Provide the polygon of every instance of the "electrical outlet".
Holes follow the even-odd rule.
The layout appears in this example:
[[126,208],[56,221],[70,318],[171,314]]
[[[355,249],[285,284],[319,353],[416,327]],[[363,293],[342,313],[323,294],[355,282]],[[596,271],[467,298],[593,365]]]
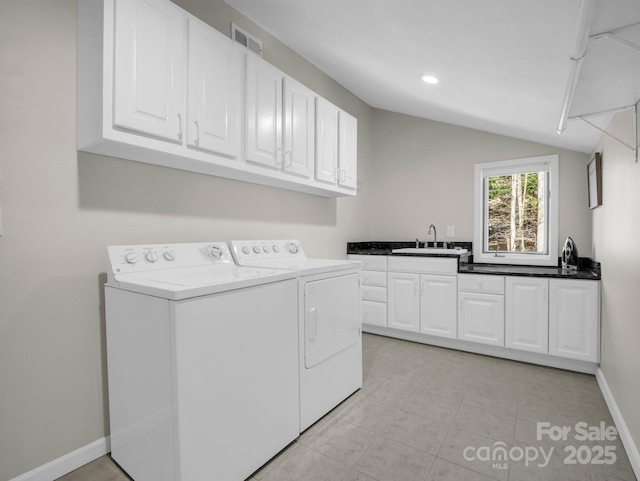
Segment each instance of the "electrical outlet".
[[451,238],[455,237],[455,226],[449,225],[451,226],[447,226],[447,232],[446,234],[447,238]]

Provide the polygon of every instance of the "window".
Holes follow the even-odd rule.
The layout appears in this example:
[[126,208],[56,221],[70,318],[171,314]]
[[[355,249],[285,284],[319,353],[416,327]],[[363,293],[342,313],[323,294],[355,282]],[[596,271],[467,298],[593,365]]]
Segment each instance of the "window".
[[558,155],[546,156],[479,164],[475,165],[475,199],[474,262],[557,266],[558,255]]

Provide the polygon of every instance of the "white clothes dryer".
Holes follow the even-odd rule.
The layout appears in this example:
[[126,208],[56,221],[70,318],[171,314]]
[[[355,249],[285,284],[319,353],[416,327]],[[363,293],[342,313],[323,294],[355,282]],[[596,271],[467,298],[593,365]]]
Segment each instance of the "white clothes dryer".
[[226,243],[206,243],[108,247],[108,281],[105,287],[108,370],[112,457],[135,481],[198,481],[203,479],[243,481],[299,435],[298,323],[296,273],[284,270],[236,267]]
[[362,340],[361,336],[359,279],[360,261],[308,258],[297,240],[269,240],[265,241],[232,241],[232,250],[238,265],[295,270],[298,274],[300,408],[300,427],[302,432],[362,386]]

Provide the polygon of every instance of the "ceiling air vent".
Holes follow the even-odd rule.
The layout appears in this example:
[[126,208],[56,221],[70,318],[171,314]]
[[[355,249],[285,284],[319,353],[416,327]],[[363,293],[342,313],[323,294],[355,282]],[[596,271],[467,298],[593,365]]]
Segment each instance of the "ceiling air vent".
[[262,57],[262,42],[256,38],[252,36],[245,31],[241,29],[236,25],[232,23],[231,26],[232,35],[232,39],[246,47],[247,49],[257,54]]

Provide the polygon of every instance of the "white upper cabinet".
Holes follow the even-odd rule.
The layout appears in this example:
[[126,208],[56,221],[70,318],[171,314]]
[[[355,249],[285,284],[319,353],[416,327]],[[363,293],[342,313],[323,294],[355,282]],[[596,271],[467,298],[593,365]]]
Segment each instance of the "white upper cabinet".
[[595,362],[599,361],[599,318],[600,305],[599,300],[599,282],[582,280],[573,280],[551,279],[549,283],[550,300],[549,305],[549,354],[567,358]]
[[315,94],[309,89],[300,83],[289,77],[284,77],[284,164],[284,171],[310,178],[313,174],[315,155]]
[[322,98],[318,97],[316,105],[316,137],[317,141],[316,160],[316,179],[327,183],[336,184],[338,176],[338,140],[339,108]]
[[275,168],[280,168],[282,164],[283,153],[282,146],[282,112],[283,76],[282,72],[253,54],[248,54],[246,64],[246,160],[252,162]]
[[182,10],[167,0],[117,0],[115,8],[114,109],[113,123],[115,127],[127,129],[178,143],[182,142],[185,114],[184,96],[185,84],[185,47],[186,17]]
[[242,89],[242,72],[244,56],[241,51],[232,44],[228,38],[194,18],[189,18],[188,80],[188,93],[187,146],[235,159],[239,157],[241,148],[240,125],[240,109]]
[[345,120],[344,145],[342,178],[338,182],[338,110],[336,106],[327,141],[331,146],[330,178],[317,179],[315,175],[316,155],[316,94],[256,55],[168,0],[82,0],[78,2],[77,137],[77,150],[313,194],[326,197],[356,196],[354,164],[350,165],[348,160],[356,155],[357,125],[356,119]]
[[505,294],[505,347],[521,350],[542,353],[548,353],[548,288],[549,280],[545,278],[521,277],[506,277]]
[[316,180],[355,190],[357,186],[357,119],[324,99],[318,97],[316,107],[316,137],[317,141],[316,162]]
[[343,111],[339,111],[339,151],[338,155],[339,167],[339,171],[338,184],[343,187],[354,189],[357,187],[357,119]]

